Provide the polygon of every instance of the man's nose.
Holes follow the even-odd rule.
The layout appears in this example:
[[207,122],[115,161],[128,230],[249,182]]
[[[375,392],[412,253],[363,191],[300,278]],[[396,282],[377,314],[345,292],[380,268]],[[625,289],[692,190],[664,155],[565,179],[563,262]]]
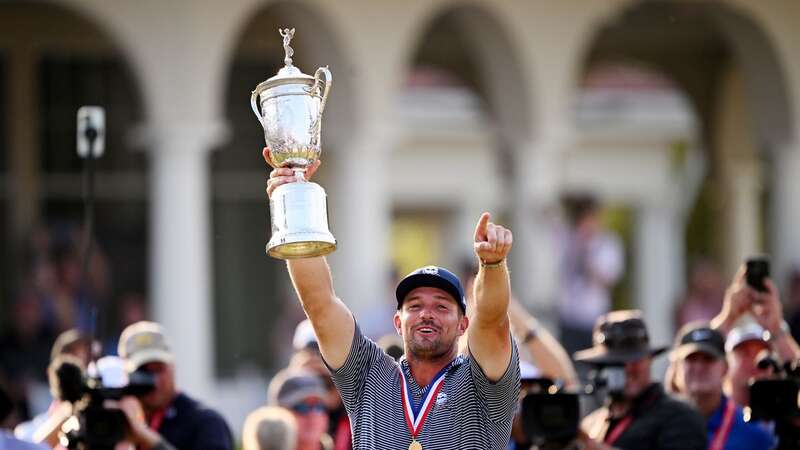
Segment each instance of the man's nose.
[[425,306],[421,310],[421,314],[419,315],[423,318],[432,318],[433,316],[433,309],[434,308]]

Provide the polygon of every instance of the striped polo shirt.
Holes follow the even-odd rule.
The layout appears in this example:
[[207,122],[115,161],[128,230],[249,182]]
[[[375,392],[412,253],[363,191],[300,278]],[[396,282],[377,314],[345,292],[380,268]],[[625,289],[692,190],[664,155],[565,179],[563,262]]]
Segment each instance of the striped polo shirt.
[[[512,344],[512,357],[508,368],[500,380],[491,383],[473,357],[459,355],[449,366],[444,381],[417,439],[425,450],[472,449],[476,450],[505,449],[508,443],[520,385],[519,362],[516,346]],[[400,369],[404,371],[414,403],[419,403],[427,387],[418,386],[411,375],[407,362],[404,358],[398,363],[376,344],[364,336],[356,323],[351,350],[343,366],[332,373],[351,422],[354,450],[406,450],[413,441],[405,420],[402,402]]]

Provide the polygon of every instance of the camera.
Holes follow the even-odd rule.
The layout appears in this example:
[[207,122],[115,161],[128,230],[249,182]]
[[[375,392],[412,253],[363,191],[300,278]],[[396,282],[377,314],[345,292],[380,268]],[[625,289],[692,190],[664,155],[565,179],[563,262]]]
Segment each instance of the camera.
[[521,411],[521,420],[524,433],[536,448],[545,449],[551,448],[558,449],[564,448],[576,437],[580,423],[580,408],[579,395],[575,393],[567,393],[550,379],[544,378],[526,379],[526,395],[522,398]]
[[779,439],[778,449],[793,449],[800,448],[800,360],[786,363],[782,366],[771,358],[763,358],[758,362],[759,368],[773,367],[776,378],[764,379],[757,380],[751,383],[749,388],[750,396],[750,405],[744,408],[744,421],[773,421],[775,425],[775,431]]
[[582,387],[580,392],[565,392],[563,388],[547,378],[538,378],[523,380],[523,387],[526,393],[522,399],[521,410],[522,427],[526,436],[536,449],[567,449],[577,436],[581,420],[581,395],[599,395],[604,398],[614,399],[623,395],[625,384],[625,371],[622,365],[605,365],[596,365],[589,373],[588,384]]
[[71,358],[60,357],[52,364],[49,374],[55,397],[72,403],[74,414],[64,423],[60,440],[62,445],[68,449],[89,450],[113,450],[116,444],[124,439],[127,427],[127,419],[121,410],[108,408],[104,406],[106,400],[118,400],[127,395],[143,396],[155,389],[155,376],[145,371],[139,371],[128,374],[125,370],[123,360],[117,357],[108,356],[91,363],[85,375],[79,363]]

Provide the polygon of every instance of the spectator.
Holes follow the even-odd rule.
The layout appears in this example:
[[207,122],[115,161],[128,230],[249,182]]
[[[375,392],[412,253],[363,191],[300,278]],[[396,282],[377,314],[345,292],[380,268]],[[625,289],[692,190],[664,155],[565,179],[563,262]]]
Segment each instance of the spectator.
[[[577,386],[578,378],[571,360],[563,347],[545,327],[541,326],[534,316],[512,295],[509,304],[509,316],[512,333],[521,349],[527,353],[540,376],[548,378],[561,383],[568,388],[573,388]],[[467,299],[468,310],[474,310],[474,297],[469,293],[474,285],[476,268],[472,265],[464,264],[462,271],[465,281],[464,285]],[[467,351],[467,339],[463,335],[459,344],[462,353]]]
[[72,413],[72,407],[69,403],[59,400],[57,393],[60,388],[54,384],[58,380],[51,374],[60,358],[66,356],[70,357],[71,362],[85,369],[89,363],[91,351],[90,339],[77,329],[70,329],[57,336],[50,353],[50,364],[47,369],[50,391],[53,399],[47,411],[38,415],[31,420],[20,424],[15,429],[15,434],[18,438],[32,442],[43,443],[55,447],[58,442],[58,433],[62,425]]
[[291,412],[297,424],[297,450],[333,450],[333,441],[327,433],[328,425],[328,411],[325,401],[328,394],[320,377],[312,372],[288,369],[278,373],[270,383],[268,395],[270,405],[277,406],[285,408]]
[[219,413],[203,405],[177,389],[174,371],[174,357],[163,329],[158,323],[143,321],[128,326],[120,336],[118,354],[125,360],[126,368],[129,372],[141,370],[151,373],[155,378],[156,387],[153,391],[139,398],[125,396],[120,403],[120,407],[127,417],[132,439],[137,446],[149,448],[188,450],[226,450],[233,449],[233,440],[229,428]]
[[32,414],[42,410],[47,406],[46,400],[36,408],[31,408],[29,401],[32,392],[37,389],[46,392],[46,371],[48,363],[50,347],[54,337],[50,329],[46,327],[40,299],[32,288],[23,287],[18,294],[13,306],[11,324],[11,329],[0,337],[0,373],[8,382],[8,394],[14,401],[16,415],[23,420],[30,418]]
[[20,440],[14,437],[9,431],[5,429],[5,423],[8,416],[12,411],[14,406],[12,400],[5,391],[1,385],[0,388],[0,450],[47,450],[48,447]]
[[746,270],[743,264],[737,272],[731,285],[727,288],[722,309],[711,322],[712,327],[726,334],[737,325],[745,314],[750,315],[754,321],[770,334],[765,336],[782,361],[793,361],[800,358],[800,348],[790,333],[789,327],[783,316],[783,307],[779,297],[779,292],[770,278],[764,278],[764,284],[766,291],[760,292],[746,283]]
[[297,424],[293,415],[286,409],[273,406],[265,406],[257,409],[249,414],[244,423],[242,434],[242,440],[243,450],[297,450]]
[[783,317],[783,307],[776,287],[768,277],[763,281],[766,291],[760,292],[746,283],[746,270],[744,264],[738,270],[731,284],[726,290],[721,311],[711,320],[711,327],[727,335],[726,350],[729,369],[724,389],[737,405],[744,406],[749,405],[749,392],[747,387],[749,380],[759,374],[756,366],[758,354],[765,350],[772,350],[777,354],[781,362],[797,360],[800,356],[800,348],[789,332],[788,325]]
[[593,324],[599,316],[609,311],[611,305],[610,290],[624,272],[624,256],[621,241],[616,234],[603,229],[596,200],[589,196],[578,195],[565,198],[565,206],[569,220],[569,227],[561,238],[562,254],[561,258],[559,311],[561,333],[560,341],[570,354],[591,345]]
[[513,333],[519,345],[529,353],[534,365],[541,376],[562,382],[566,388],[573,388],[577,387],[578,380],[576,372],[571,360],[565,350],[561,345],[516,299],[512,297],[509,309],[509,315]]
[[729,369],[725,381],[725,390],[738,406],[749,406],[749,382],[762,375],[757,363],[761,354],[772,350],[764,329],[758,324],[751,322],[747,322],[731,330],[728,335],[725,346]]
[[705,418],[709,448],[723,450],[766,450],[774,447],[775,439],[768,431],[757,424],[745,422],[741,406],[736,405],[733,400],[724,395],[722,391],[724,379],[728,370],[728,366],[725,357],[725,339],[720,332],[711,328],[707,324],[694,322],[686,325],[678,333],[671,357],[677,364],[677,383],[680,393],[686,396]]
[[289,363],[289,369],[302,369],[315,373],[324,383],[327,391],[326,402],[329,418],[328,422],[329,426],[328,433],[334,440],[334,450],[350,450],[352,446],[352,436],[349,419],[339,394],[332,380],[329,372],[320,354],[316,338],[310,322],[307,318],[299,323],[294,334],[293,345],[296,351]]
[[800,267],[795,267],[790,273],[788,282],[787,299],[787,305],[789,309],[788,320],[794,341],[800,341]]
[[594,347],[575,353],[575,360],[598,367],[624,368],[624,384],[618,390],[613,388],[606,405],[585,416],[581,427],[583,431],[579,438],[585,449],[603,449],[618,448],[626,450],[648,449],[653,450],[679,450],[706,449],[706,433],[703,418],[691,407],[665,393],[661,385],[651,380],[651,364],[653,358],[664,351],[664,347],[650,347],[647,329],[639,311],[614,311],[598,319],[593,336]]

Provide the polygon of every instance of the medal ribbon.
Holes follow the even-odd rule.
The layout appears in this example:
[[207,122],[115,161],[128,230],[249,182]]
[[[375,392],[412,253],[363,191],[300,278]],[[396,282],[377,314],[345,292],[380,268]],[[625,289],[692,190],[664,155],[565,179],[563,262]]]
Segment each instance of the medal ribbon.
[[713,438],[709,447],[709,450],[722,450],[728,438],[728,436],[732,427],[733,419],[735,411],[735,405],[731,399],[727,399],[723,416],[721,423]]
[[159,431],[160,428],[164,420],[166,411],[165,409],[161,409],[154,412],[149,422],[149,428],[155,431]]
[[610,434],[606,436],[605,443],[611,446],[620,436],[630,425],[633,420],[633,415],[628,415],[621,420],[613,429]]
[[419,404],[414,404],[411,394],[409,383],[402,368],[400,370],[401,377],[403,381],[401,388],[401,399],[406,422],[413,440],[418,436],[423,427],[428,414],[432,408],[435,399],[442,387],[447,371],[452,365],[452,363],[445,367],[434,377],[434,381],[429,385],[429,389],[423,395]]

